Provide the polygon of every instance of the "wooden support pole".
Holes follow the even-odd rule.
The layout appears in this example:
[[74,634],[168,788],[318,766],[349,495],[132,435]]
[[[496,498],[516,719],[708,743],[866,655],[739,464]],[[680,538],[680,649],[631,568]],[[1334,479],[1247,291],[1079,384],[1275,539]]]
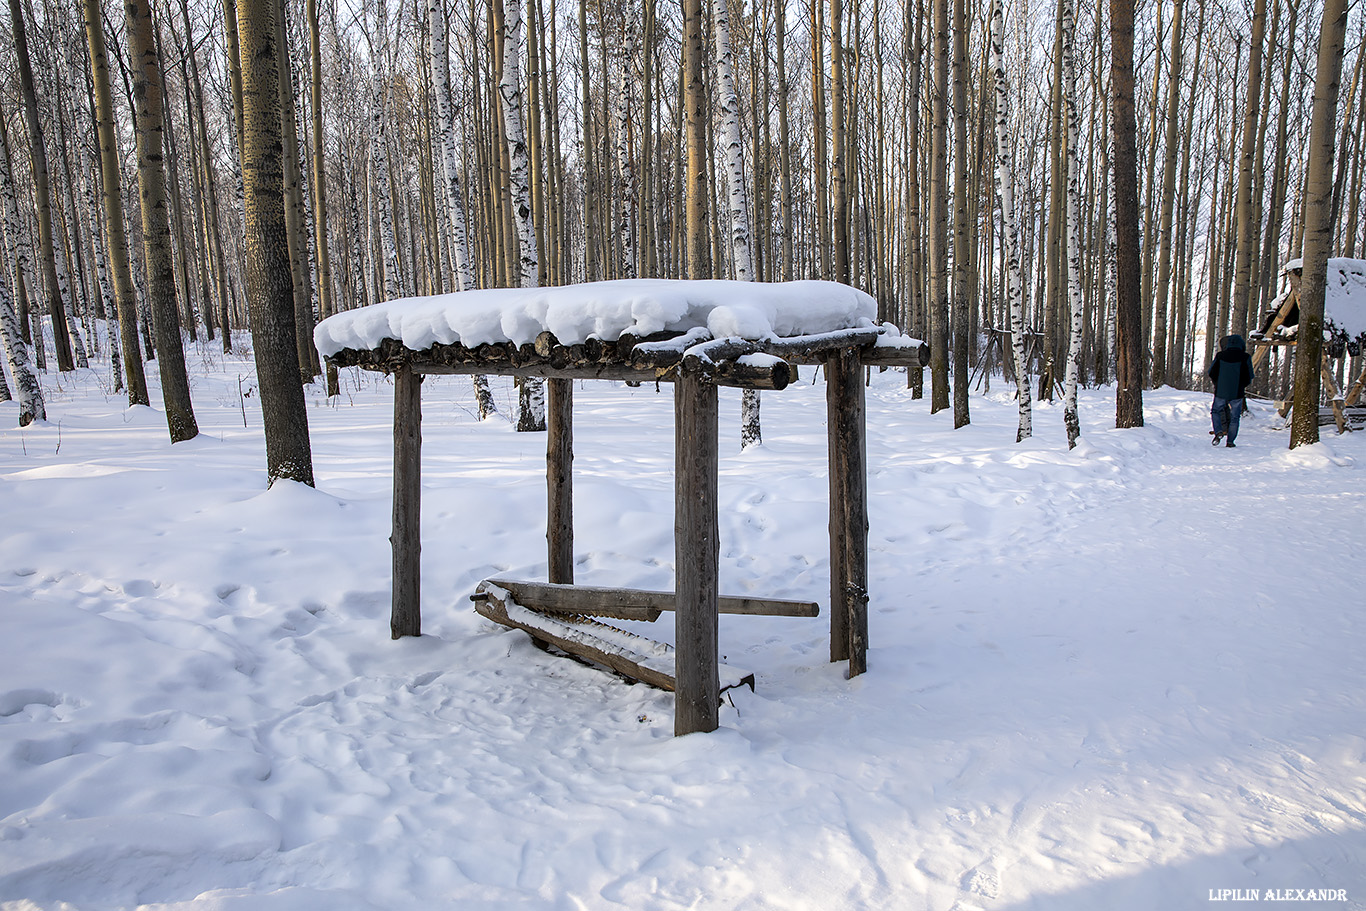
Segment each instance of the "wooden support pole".
[[547,381],[548,397],[547,422],[547,477],[548,499],[547,530],[548,552],[548,582],[570,585],[573,581],[574,545],[572,487],[573,436],[572,410],[573,381],[568,379],[551,379]]
[[420,594],[421,411],[421,377],[405,366],[395,370],[393,500],[393,528],[391,538],[393,561],[391,632],[393,638],[421,635]]
[[718,397],[716,387],[690,371],[683,371],[675,382],[675,446],[676,452],[675,495],[676,604],[675,623],[676,660],[675,735],[713,731],[719,726],[718,631],[718,560],[719,556],[718,491]]
[[866,670],[867,628],[867,546],[868,524],[866,477],[865,402],[861,360],[857,350],[846,349],[831,353],[826,362],[828,424],[831,575],[831,661],[849,660],[849,677],[857,676]]
[[1344,410],[1342,398],[1336,385],[1329,357],[1324,353],[1321,362],[1321,373],[1323,385],[1327,393],[1335,424],[1339,434],[1347,432],[1348,427]]

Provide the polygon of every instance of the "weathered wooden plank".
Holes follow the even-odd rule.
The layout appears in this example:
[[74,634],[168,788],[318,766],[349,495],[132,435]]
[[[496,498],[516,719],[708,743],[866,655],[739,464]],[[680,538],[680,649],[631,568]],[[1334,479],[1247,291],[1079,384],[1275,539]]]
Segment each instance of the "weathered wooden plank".
[[391,618],[391,634],[393,638],[421,635],[420,584],[421,417],[421,377],[407,368],[395,371],[393,499],[393,527],[391,537],[393,568]]
[[[667,691],[677,691],[675,671],[677,652],[669,646],[584,617],[568,615],[548,615],[535,612],[520,603],[514,594],[492,582],[481,583],[481,597],[475,601],[475,608],[481,615],[502,625],[523,630],[539,641],[553,645],[568,653],[610,668],[620,674]],[[721,691],[745,684],[754,690],[755,678],[752,673],[718,664],[718,708]]]
[[550,583],[573,583],[574,532],[573,521],[572,471],[573,453],[573,423],[572,418],[573,380],[552,379],[547,382],[547,477],[548,511],[547,518],[548,574]]
[[718,641],[718,559],[719,555],[718,494],[718,399],[716,387],[690,371],[682,371],[675,382],[675,509],[676,593],[675,638],[676,648],[675,735],[713,731],[719,726]]
[[828,424],[831,574],[831,661],[849,660],[849,677],[857,676],[866,670],[867,629],[867,551],[868,517],[866,480],[865,403],[861,360],[857,349],[832,352],[826,364]]
[[[676,691],[676,680],[670,656],[654,649],[652,654],[626,648],[620,643],[609,644],[594,634],[591,622],[562,615],[553,617],[535,613],[515,603],[509,604],[495,592],[475,603],[475,609],[481,615],[502,625],[523,630],[539,640],[554,645],[566,652],[596,662],[624,675],[664,690]],[[641,641],[656,646],[663,645],[649,640]]]
[[[674,611],[676,601],[674,592],[608,587],[552,584],[496,578],[486,582],[510,591],[518,602],[531,609],[654,621],[664,611]],[[722,614],[758,615],[810,618],[819,616],[820,606],[814,602],[780,599],[765,599],[735,596],[719,596],[718,612]]]

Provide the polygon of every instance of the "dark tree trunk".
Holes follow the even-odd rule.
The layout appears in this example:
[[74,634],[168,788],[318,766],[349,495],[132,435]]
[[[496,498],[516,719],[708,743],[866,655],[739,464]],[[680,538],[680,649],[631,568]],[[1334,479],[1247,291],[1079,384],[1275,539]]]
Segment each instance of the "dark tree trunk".
[[240,0],[237,5],[237,27],[241,56],[243,128],[242,163],[244,191],[247,297],[266,439],[268,483],[283,478],[313,485],[313,474],[306,408],[295,341],[293,288],[284,211],[282,143],[274,0]]

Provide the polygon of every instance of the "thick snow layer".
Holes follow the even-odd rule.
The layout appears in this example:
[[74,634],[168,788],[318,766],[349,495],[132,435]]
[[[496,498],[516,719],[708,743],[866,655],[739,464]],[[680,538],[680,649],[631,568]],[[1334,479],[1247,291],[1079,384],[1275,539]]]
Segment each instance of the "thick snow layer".
[[[717,733],[672,738],[672,696],[535,649],[526,635],[478,617],[467,598],[481,578],[545,578],[545,435],[516,434],[501,416],[480,422],[469,379],[430,376],[424,383],[423,637],[388,638],[393,385],[384,377],[344,369],[338,400],[307,389],[318,490],[286,482],[264,491],[264,448],[250,356],[228,358],[204,344],[187,348],[201,437],[171,447],[160,410],[125,407],[100,371],[44,375],[51,423],[16,429],[16,404],[0,402],[0,907],[52,911],[600,911],[1136,911],[1204,909],[1225,890],[1344,890],[1346,901],[1259,901],[1257,908],[1366,908],[1366,631],[1359,567],[1366,538],[1366,433],[1347,434],[1292,453],[1274,412],[1255,405],[1234,450],[1209,447],[1207,394],[1145,391],[1145,427],[1113,430],[1114,388],[1080,392],[1081,445],[1068,452],[1060,406],[1037,404],[1034,439],[1015,444],[1016,414],[1006,383],[972,396],[968,427],[910,397],[903,371],[872,372],[867,394],[870,525],[869,673],[851,682],[829,659],[825,391],[816,371],[764,401],[764,445],[739,452],[739,392],[721,389],[720,576],[724,593],[820,601],[821,618],[720,617],[721,660],[757,672],[757,692],[729,691]],[[575,388],[576,579],[587,585],[672,587],[673,389],[586,381]],[[670,615],[631,631],[672,643]],[[506,412],[512,385],[492,380]]]
[[346,348],[364,350],[376,349],[383,339],[397,339],[411,350],[423,350],[435,344],[529,343],[547,329],[563,344],[578,344],[591,337],[612,342],[627,332],[641,337],[666,330],[683,332],[705,327],[714,338],[733,337],[756,340],[776,336],[793,336],[874,325],[877,309],[875,300],[862,291],[838,283],[817,281],[770,283],[637,279],[531,289],[490,289],[395,300],[338,314],[318,323],[315,332],[316,347],[324,357]]
[[[1366,334],[1366,260],[1345,258],[1329,258],[1325,287],[1325,320],[1352,338]],[[1286,263],[1285,270],[1295,270],[1304,268],[1301,258]]]

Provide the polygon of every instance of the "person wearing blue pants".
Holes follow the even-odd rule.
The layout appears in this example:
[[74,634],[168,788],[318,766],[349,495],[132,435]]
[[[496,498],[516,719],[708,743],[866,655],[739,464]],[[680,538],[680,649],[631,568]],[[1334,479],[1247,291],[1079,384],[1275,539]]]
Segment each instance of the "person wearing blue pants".
[[1234,448],[1239,428],[1239,420],[1245,404],[1244,400],[1245,390],[1253,378],[1250,358],[1246,352],[1243,337],[1235,334],[1227,336],[1221,340],[1221,349],[1206,372],[1214,387],[1214,396],[1211,409],[1213,445],[1217,446],[1226,438],[1225,447]]

